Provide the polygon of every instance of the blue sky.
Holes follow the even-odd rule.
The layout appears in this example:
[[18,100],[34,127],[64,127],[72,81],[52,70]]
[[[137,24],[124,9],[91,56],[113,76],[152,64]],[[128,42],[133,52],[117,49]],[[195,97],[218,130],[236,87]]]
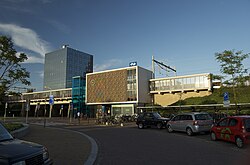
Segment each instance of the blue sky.
[[[184,75],[200,73],[210,73],[219,74],[219,64],[215,60],[214,53],[226,50],[243,50],[244,53],[250,53],[250,0],[135,0],[22,0],[0,0],[0,35],[6,35],[11,36],[18,51],[24,52],[28,55],[29,59],[24,65],[31,74],[30,80],[33,87],[40,91],[43,86],[43,71],[44,57],[45,53],[59,49],[63,45],[68,43],[71,47],[90,54],[94,55],[94,70],[98,71],[123,67],[127,67],[131,61],[137,61],[138,65],[151,70],[151,59],[153,54],[155,59],[176,68],[178,75]],[[158,77],[166,76],[164,72],[156,68]],[[250,68],[250,62],[248,58],[244,63],[246,68]],[[173,76],[173,73],[169,72],[168,76]]]

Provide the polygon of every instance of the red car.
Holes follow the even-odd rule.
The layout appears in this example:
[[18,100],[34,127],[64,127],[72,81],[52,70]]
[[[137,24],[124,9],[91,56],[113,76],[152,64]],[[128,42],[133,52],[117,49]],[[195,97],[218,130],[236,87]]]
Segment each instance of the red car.
[[211,140],[213,140],[214,141],[218,139],[227,141],[232,142],[234,142],[237,146],[237,147],[241,148],[245,145],[243,144],[249,144],[250,142],[250,116],[234,116],[230,117],[227,117],[223,119],[221,119],[218,123],[213,125],[211,129]]

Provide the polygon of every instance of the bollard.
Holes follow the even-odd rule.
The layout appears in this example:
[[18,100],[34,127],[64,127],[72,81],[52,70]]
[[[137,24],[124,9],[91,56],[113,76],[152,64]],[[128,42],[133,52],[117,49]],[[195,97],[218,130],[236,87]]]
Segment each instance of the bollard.
[[44,118],[44,129],[46,125],[46,118]]

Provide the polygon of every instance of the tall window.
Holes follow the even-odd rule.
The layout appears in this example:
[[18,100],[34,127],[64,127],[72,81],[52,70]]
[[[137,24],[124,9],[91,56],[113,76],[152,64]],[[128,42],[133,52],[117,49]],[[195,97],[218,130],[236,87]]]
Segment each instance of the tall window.
[[137,99],[137,92],[136,77],[136,69],[130,69],[132,70],[128,70],[127,73],[127,87],[128,101],[136,101]]

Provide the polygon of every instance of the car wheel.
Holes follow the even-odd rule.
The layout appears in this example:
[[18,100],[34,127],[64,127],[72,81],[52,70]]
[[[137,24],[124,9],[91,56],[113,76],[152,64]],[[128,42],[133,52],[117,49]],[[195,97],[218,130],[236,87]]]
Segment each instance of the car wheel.
[[157,128],[160,129],[161,129],[163,125],[161,124],[163,123],[157,123]]
[[236,137],[235,142],[238,148],[243,148],[244,144],[242,138],[238,137]]
[[210,137],[212,141],[216,141],[217,139],[216,134],[213,132],[211,132]]
[[193,133],[192,129],[188,127],[186,130],[186,132],[188,136],[192,136],[193,134]]
[[167,127],[167,129],[169,133],[173,132],[173,130],[169,124]]
[[144,124],[143,123],[139,123],[138,126],[139,129],[143,129],[144,128]]

